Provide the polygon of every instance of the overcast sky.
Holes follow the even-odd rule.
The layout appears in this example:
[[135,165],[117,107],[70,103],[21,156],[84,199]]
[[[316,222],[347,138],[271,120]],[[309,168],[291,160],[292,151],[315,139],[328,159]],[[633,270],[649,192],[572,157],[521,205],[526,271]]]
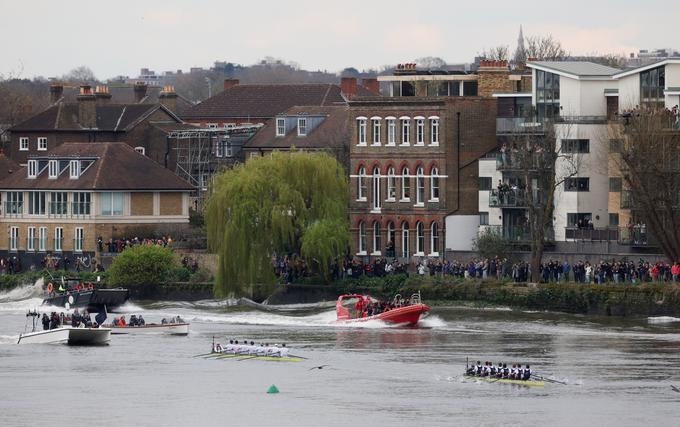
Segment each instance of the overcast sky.
[[505,0],[465,1],[420,0],[416,2],[377,0],[310,1],[254,0],[243,2],[208,0],[110,0],[0,0],[0,56],[0,74],[27,77],[38,75],[49,77],[60,75],[79,65],[87,65],[102,79],[120,75],[136,76],[141,66],[160,71],[210,66],[216,59],[251,65],[267,55],[298,63],[302,68],[335,71],[351,66],[361,69],[409,61],[422,56],[440,56],[450,63],[468,62],[484,48],[505,44],[514,50],[520,23],[526,35],[553,33],[572,54],[605,53],[629,53],[640,48],[680,47],[679,29],[680,1],[630,0],[509,1]]

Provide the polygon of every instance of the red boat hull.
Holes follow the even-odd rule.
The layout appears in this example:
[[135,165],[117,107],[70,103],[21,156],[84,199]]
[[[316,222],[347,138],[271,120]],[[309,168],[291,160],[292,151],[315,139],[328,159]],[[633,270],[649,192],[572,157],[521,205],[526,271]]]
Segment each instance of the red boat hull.
[[423,314],[430,310],[430,307],[424,304],[415,304],[407,306],[396,308],[376,315],[357,318],[338,318],[337,322],[346,323],[364,322],[374,320],[379,320],[388,323],[410,325],[416,325]]

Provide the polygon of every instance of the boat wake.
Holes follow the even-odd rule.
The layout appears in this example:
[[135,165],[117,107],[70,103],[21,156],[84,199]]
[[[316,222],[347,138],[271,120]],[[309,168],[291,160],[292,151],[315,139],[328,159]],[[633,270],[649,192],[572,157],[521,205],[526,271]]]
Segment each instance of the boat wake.
[[660,316],[656,317],[648,317],[648,323],[657,324],[669,323],[680,322],[680,318],[667,316]]
[[44,279],[40,277],[34,284],[30,284],[19,286],[6,292],[0,292],[0,304],[10,302],[22,301],[33,298],[38,298],[43,295]]

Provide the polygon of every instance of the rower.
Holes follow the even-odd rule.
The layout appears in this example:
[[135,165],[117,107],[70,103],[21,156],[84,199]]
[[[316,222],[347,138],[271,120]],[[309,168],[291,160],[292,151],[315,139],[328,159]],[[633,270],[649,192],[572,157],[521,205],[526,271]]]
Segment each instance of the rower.
[[281,349],[279,350],[280,356],[281,357],[288,357],[288,348],[287,348],[285,343],[283,343]]
[[517,371],[517,365],[515,364],[513,364],[511,369],[510,370],[509,378],[514,379],[516,379]]
[[495,366],[490,362],[489,363],[489,376],[494,377],[496,376],[497,370]]
[[483,368],[482,369],[481,361],[477,361],[475,374],[478,376],[482,376],[482,372]]
[[521,366],[518,362],[517,367],[516,379],[521,380],[523,379],[524,370]]
[[523,380],[527,381],[530,379],[531,375],[531,370],[529,365],[527,364],[524,370],[523,375]]
[[500,378],[501,376],[502,378],[502,373],[503,367],[501,362],[499,362],[497,367],[496,370],[496,377]]
[[507,378],[509,377],[510,369],[508,368],[506,363],[503,363],[502,376],[502,378]]
[[491,362],[487,361],[486,360],[483,371],[483,376],[485,377],[490,376],[491,368]]

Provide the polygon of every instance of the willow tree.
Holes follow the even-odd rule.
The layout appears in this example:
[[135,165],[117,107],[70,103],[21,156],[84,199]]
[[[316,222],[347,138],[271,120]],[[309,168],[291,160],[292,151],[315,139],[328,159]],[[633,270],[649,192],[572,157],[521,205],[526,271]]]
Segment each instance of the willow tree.
[[224,171],[214,179],[205,212],[209,249],[219,256],[214,292],[217,297],[224,297],[230,294],[242,294],[243,287],[252,284],[273,284],[275,279],[272,263],[273,255],[300,254],[315,271],[327,279],[331,264],[345,255],[349,241],[348,214],[348,183],[343,166],[327,153],[277,152],[272,155],[249,160],[246,164]]

